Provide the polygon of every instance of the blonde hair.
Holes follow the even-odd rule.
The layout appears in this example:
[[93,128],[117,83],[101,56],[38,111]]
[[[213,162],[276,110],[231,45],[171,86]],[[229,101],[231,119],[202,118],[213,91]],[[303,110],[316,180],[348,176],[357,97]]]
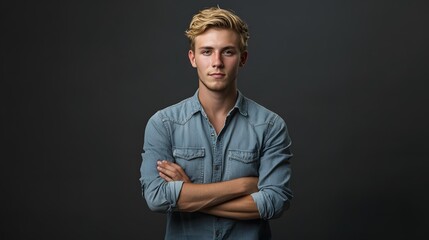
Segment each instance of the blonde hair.
[[194,15],[190,23],[189,28],[185,32],[185,34],[188,38],[190,42],[190,47],[193,51],[195,47],[195,39],[198,35],[202,34],[207,30],[211,28],[215,28],[230,29],[238,33],[240,38],[239,47],[241,52],[244,52],[247,48],[248,45],[247,42],[249,38],[249,33],[247,24],[243,20],[230,10],[221,9],[220,7],[210,7],[202,10],[198,13]]

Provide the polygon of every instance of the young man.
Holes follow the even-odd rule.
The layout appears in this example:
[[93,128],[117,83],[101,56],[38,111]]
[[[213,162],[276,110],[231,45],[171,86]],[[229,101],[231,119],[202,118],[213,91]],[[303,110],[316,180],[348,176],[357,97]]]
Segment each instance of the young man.
[[292,193],[288,186],[291,173],[289,160],[292,156],[290,149],[291,141],[288,134],[286,125],[281,117],[247,98],[237,89],[237,77],[239,68],[244,66],[248,55],[247,51],[248,29],[246,24],[231,11],[218,8],[207,8],[194,15],[186,34],[190,41],[189,60],[198,73],[198,88],[195,95],[179,103],[159,111],[148,120],[145,132],[140,179],[144,196],[150,209],[159,212],[167,213],[166,239],[271,239],[271,234],[268,220],[279,216],[288,208]]

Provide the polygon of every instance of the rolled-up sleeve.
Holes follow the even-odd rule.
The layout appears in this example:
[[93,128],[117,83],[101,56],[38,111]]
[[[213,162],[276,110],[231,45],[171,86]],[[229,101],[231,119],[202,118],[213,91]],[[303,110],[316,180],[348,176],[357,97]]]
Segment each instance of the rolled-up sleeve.
[[177,202],[183,183],[182,181],[167,182],[159,176],[157,169],[157,160],[173,160],[170,137],[167,126],[159,112],[150,118],[146,126],[144,138],[144,142],[142,155],[142,163],[140,169],[141,176],[140,181],[142,189],[142,193],[146,201],[148,206],[152,211],[161,212],[169,212],[175,209]]
[[285,122],[278,115],[270,123],[267,132],[266,139],[262,147],[260,159],[258,191],[251,195],[256,203],[261,218],[265,220],[280,217],[283,212],[287,209],[290,200],[293,196],[289,184],[291,173],[290,161],[292,154],[290,150],[291,142]]

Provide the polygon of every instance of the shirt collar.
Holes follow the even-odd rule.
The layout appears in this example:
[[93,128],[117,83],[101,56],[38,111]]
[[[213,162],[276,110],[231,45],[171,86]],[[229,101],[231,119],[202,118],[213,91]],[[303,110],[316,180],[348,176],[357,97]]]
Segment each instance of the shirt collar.
[[[241,115],[246,116],[248,115],[248,109],[247,100],[242,93],[238,90],[237,89],[238,95],[235,105],[231,111],[231,113],[234,109],[238,109]],[[198,98],[198,90],[196,90],[196,91],[192,98],[191,98],[193,109],[192,115],[193,114],[197,112],[200,111],[204,113],[202,106]]]
[[236,107],[243,116],[247,116],[248,114],[248,108],[247,101],[243,94],[238,90],[237,89],[238,95],[237,100],[235,105],[234,108],[235,109]]

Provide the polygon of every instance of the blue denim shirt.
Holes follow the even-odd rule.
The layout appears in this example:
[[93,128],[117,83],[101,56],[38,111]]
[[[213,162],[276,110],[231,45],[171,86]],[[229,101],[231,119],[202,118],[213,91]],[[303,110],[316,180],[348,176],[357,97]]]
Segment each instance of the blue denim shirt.
[[[151,117],[147,124],[145,131],[140,180],[144,196],[150,209],[158,212],[167,213],[167,222],[165,239],[271,239],[271,234],[268,220],[280,216],[287,206],[289,201],[292,197],[292,193],[289,187],[291,172],[289,160],[292,156],[290,149],[291,142],[284,120],[276,114],[238,93],[238,97],[234,107],[227,116],[224,128],[218,135],[208,119],[198,99],[198,90],[193,97],[159,111]],[[179,181],[167,182],[160,177],[156,168],[158,160],[169,160],[180,165],[193,183],[210,183],[230,180],[236,178],[252,176],[259,178],[258,186],[259,190],[251,195],[256,203],[261,219],[242,221],[218,217],[197,212],[187,213],[177,211],[176,206],[183,182]]]

